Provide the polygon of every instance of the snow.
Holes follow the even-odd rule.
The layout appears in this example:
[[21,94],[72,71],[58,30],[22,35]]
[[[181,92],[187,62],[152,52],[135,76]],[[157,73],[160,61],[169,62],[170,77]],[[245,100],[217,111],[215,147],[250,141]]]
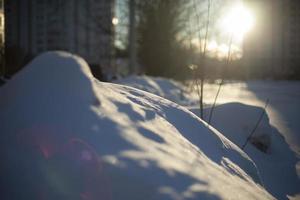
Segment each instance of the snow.
[[[226,82],[222,87],[217,103],[219,104],[216,108],[212,120],[212,125],[234,143],[241,147],[253,129],[262,111],[266,99],[270,99],[270,103],[266,111],[266,114],[255,133],[253,138],[265,138],[265,143],[269,143],[270,147],[266,153],[261,152],[250,143],[246,147],[245,152],[253,159],[257,166],[261,175],[264,185],[269,192],[277,198],[282,199],[290,198],[291,199],[298,199],[300,194],[300,150],[299,135],[300,127],[297,121],[299,118],[300,82],[294,81],[251,81],[247,82]],[[124,80],[119,80],[119,82],[152,92],[174,101],[186,107],[199,116],[198,99],[196,92],[191,92],[189,88],[170,80],[161,78],[145,77],[130,77]],[[218,88],[218,84],[210,83],[206,83],[204,89],[205,110],[204,119],[207,120],[209,115],[210,107],[214,100]],[[171,82],[174,87],[171,88],[172,91],[183,91],[183,92],[171,93],[160,88],[166,88]],[[155,82],[156,86],[152,88],[146,87],[151,82]],[[156,87],[159,91],[154,91]]]
[[[300,81],[250,81],[245,83],[239,82],[227,83],[222,88],[218,102],[219,104],[223,104],[233,102],[239,102],[250,106],[263,107],[267,98],[270,102],[266,112],[269,119],[265,121],[264,126],[272,126],[272,135],[276,135],[272,138],[275,142],[273,146],[277,148],[277,156],[275,152],[271,154],[271,158],[261,157],[263,161],[270,161],[265,168],[273,169],[266,174],[269,174],[268,178],[270,183],[269,192],[273,184],[277,187],[272,189],[275,196],[282,197],[284,193],[288,194],[290,198],[296,195],[295,199],[299,198],[300,192],[300,186],[299,182],[300,178],[300,127],[298,121],[300,114],[300,95]],[[217,86],[213,84],[206,84],[206,94],[205,99],[208,104],[213,102],[213,99],[216,92]],[[261,166],[254,156],[251,155],[246,147],[247,154],[256,162],[259,169]],[[250,114],[249,108],[247,112],[239,115],[239,117]],[[234,123],[233,126],[238,130],[238,123]],[[257,120],[258,116],[256,116],[252,122],[253,124]],[[229,131],[227,133],[216,127],[219,130],[226,135],[227,135]],[[231,113],[237,112],[238,108],[232,110]],[[260,170],[263,177],[264,176],[262,170]],[[279,174],[275,176],[274,174]]]
[[[272,194],[279,199],[286,199],[286,195],[294,196],[300,193],[300,182],[295,167],[299,159],[295,153],[291,149],[279,131],[274,127],[270,125],[270,121],[267,115],[264,115],[263,120],[261,121],[252,138],[262,138],[262,136],[269,139],[269,148],[266,153],[261,151],[252,144],[250,143],[245,147],[245,151],[256,164],[260,172],[265,188]],[[212,124],[215,128],[222,132],[226,137],[236,144],[241,147],[244,143],[254,127],[263,109],[259,107],[252,106],[239,103],[229,103],[220,105],[215,108]],[[205,116],[208,116],[210,108],[205,109]],[[228,117],[228,113],[230,113],[230,117]]]
[[[300,97],[300,81],[250,81],[246,82],[238,82],[228,83],[223,86],[218,101],[219,104],[234,102],[238,102],[249,105],[263,107],[267,99],[269,99],[270,103],[267,110],[267,113],[270,119],[270,124],[279,130],[291,148],[300,156],[300,134],[298,134],[300,130],[300,125],[297,120],[300,116],[300,103],[299,105]],[[206,92],[204,98],[207,104],[212,104],[218,86],[215,84],[208,84],[204,87]]]
[[260,182],[256,167],[250,158],[241,150],[216,130],[208,125],[184,107],[160,97],[131,87],[108,83],[102,83],[93,78],[85,61],[77,56],[62,52],[52,52],[43,54],[34,60],[0,89],[0,104],[1,156],[2,160],[0,185],[2,189],[1,199],[188,199],[273,199],[273,197],[258,184]]
[[150,77],[145,75],[143,76],[129,76],[129,77],[118,80],[115,81],[115,83],[121,84],[129,86],[145,91],[152,93],[172,101],[183,104],[188,104],[193,102],[190,102],[190,97],[185,91],[185,87],[183,86],[179,83],[170,79]]

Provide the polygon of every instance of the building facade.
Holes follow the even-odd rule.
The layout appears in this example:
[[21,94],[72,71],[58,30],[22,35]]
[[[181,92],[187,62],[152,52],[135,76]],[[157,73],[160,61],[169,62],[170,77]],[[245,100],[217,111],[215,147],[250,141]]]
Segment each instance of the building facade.
[[292,78],[295,76],[300,75],[300,40],[299,36],[300,32],[300,2],[295,0],[244,0],[244,1],[254,14],[256,18],[253,30],[249,33],[245,39],[243,48],[244,52],[243,60],[244,60],[245,69],[249,70],[250,76],[265,78],[271,77],[280,78]]
[[4,64],[5,66],[4,57],[4,48],[5,36],[4,29],[5,31],[4,18],[4,7],[3,0],[0,0],[0,77],[4,75],[5,71]]
[[5,40],[4,33],[4,26],[5,28],[4,23],[4,7],[3,0],[0,0],[0,44],[1,46],[4,45],[4,38]]
[[298,75],[300,75],[300,20],[300,1],[290,0],[284,2],[284,4],[282,8],[283,12],[283,29],[282,33],[283,39],[283,44],[284,53],[283,55],[284,61],[283,63],[286,69],[287,68],[291,70],[289,72],[288,70],[288,75],[293,78],[298,78],[293,76]]
[[[113,73],[111,66],[111,59],[113,52],[113,27],[112,23],[114,4],[111,0],[42,0],[17,0],[9,1],[5,1],[5,14],[6,30],[5,28],[6,41],[5,45],[7,57],[7,61],[10,65],[9,70],[11,74],[18,70],[13,67],[17,66],[21,66],[33,57],[43,52],[53,50],[65,50],[79,55],[85,59],[91,67],[94,74],[99,77],[101,73],[109,75]],[[14,58],[18,58],[18,63],[13,63],[17,60]]]

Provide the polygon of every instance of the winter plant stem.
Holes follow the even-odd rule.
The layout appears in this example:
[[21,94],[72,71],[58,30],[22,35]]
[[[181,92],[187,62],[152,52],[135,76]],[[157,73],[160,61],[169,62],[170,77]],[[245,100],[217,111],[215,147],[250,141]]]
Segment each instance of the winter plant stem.
[[[195,0],[193,0],[193,6],[195,10],[196,17],[198,28],[197,33],[198,31],[199,46],[200,50],[199,61],[199,65],[197,69],[196,70],[196,76],[197,92],[199,100],[200,114],[200,116],[203,120],[203,76],[203,69],[201,65],[204,63],[200,62],[204,59],[203,58],[201,54],[202,48],[202,44],[201,39],[202,41],[201,32],[200,17],[197,8],[196,4],[197,5]],[[199,74],[200,66],[202,70],[201,73],[201,77]],[[199,83],[198,79],[200,79],[200,86],[199,88]]]
[[[210,110],[210,112],[208,122],[209,126],[211,123],[211,122],[213,114],[216,104],[220,91],[224,81],[224,73],[220,83],[214,100],[213,105]],[[228,68],[231,58],[231,51],[233,36],[233,34],[231,34],[229,42],[229,47],[226,63],[225,68]]]
[[205,59],[207,47],[207,43],[209,30],[210,20],[210,12],[211,2],[212,1],[208,0],[207,15],[206,27],[205,38],[204,44],[203,55],[203,59]]
[[205,62],[207,46],[208,34],[209,30],[210,18],[210,10],[211,2],[212,1],[208,0],[207,15],[206,27],[204,43],[203,53],[202,60],[202,68],[201,85],[200,108],[201,115],[201,119],[204,119],[204,113],[203,109],[204,105],[203,106],[204,87],[205,71],[206,71],[205,66]]
[[262,111],[262,112],[258,120],[250,134],[247,138],[245,142],[242,146],[241,149],[244,150],[244,149],[251,138],[255,132],[259,125],[261,121],[262,120],[265,113],[268,105],[269,103],[269,99],[267,99],[263,110]]
[[[199,67],[197,70],[197,75],[196,79],[198,79],[199,76],[200,78],[200,91],[199,93],[199,88],[198,81],[196,82],[197,86],[199,101],[200,112],[200,116],[203,120],[204,117],[203,104],[204,89],[205,69],[205,65],[206,49],[207,45],[208,35],[210,20],[210,12],[211,0],[208,0],[207,15],[207,19],[205,29],[205,36],[204,41],[203,52],[201,52],[202,50],[201,32],[200,21],[200,17],[197,10],[196,9],[196,4],[195,0],[193,1],[196,15],[198,26],[199,42],[200,50],[199,63]],[[201,75],[199,75],[199,71],[201,68]]]
[[[202,105],[202,100],[201,96],[202,96],[200,87],[199,86],[198,80],[199,81],[197,77],[196,78],[196,82],[197,90],[197,94],[199,98],[199,105]],[[202,113],[200,108],[200,116],[202,116]]]
[[[192,85],[192,92],[194,88],[194,85],[196,85],[197,94],[199,99],[199,105],[201,105],[201,98],[200,89],[198,81],[198,71],[197,67],[193,64],[189,67],[191,67],[192,73],[192,79],[193,81],[191,87]],[[189,47],[191,52],[193,51],[193,47],[192,42],[193,37],[192,32],[191,18],[189,15],[189,19],[188,28],[190,37],[189,42]],[[194,5],[193,7],[195,8],[195,0],[193,1]],[[200,110],[200,114],[201,116],[201,112]],[[198,15],[197,18],[198,20]],[[197,13],[196,14],[197,16]],[[200,38],[200,35],[199,36]]]

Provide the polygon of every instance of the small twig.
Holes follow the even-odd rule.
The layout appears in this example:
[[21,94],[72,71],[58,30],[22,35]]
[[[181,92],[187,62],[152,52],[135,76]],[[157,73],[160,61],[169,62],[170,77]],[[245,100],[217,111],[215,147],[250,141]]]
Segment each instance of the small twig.
[[[194,89],[194,83],[196,86],[196,88],[199,101],[200,109],[201,107],[201,94],[199,85],[198,80],[198,76],[197,71],[198,73],[198,67],[200,66],[192,65],[190,66],[192,73],[193,76],[192,89]],[[189,43],[189,47],[191,51],[193,50],[192,39],[191,17],[189,15],[189,21],[188,28],[190,29],[188,29],[190,37]],[[193,2],[194,4],[194,8],[196,4],[195,5],[195,0]],[[197,17],[198,20],[198,13],[196,13]],[[199,39],[201,37],[200,33],[199,35]],[[201,108],[200,110],[200,117],[201,115]]]
[[198,34],[199,42],[200,54],[201,52],[202,47],[201,38],[202,40],[201,33],[201,29],[200,20],[200,16],[197,9],[197,7],[198,9],[197,4],[195,0],[193,0],[193,3],[194,11],[196,15],[196,19],[198,27],[197,26],[198,30]]
[[[199,100],[200,114],[200,116],[203,120],[203,82],[204,76],[203,67],[201,66],[203,63],[202,49],[202,44],[201,40],[202,40],[201,32],[200,17],[197,8],[195,0],[193,0],[193,1],[196,17],[198,28],[198,32],[199,46],[200,50],[199,59],[199,65],[196,71],[196,76],[197,92]],[[201,77],[199,76],[199,72],[200,68],[202,69],[201,73]],[[199,80],[197,79],[200,79],[200,88],[199,85]]]
[[269,99],[267,99],[263,110],[256,124],[255,125],[255,126],[248,137],[247,138],[245,142],[241,148],[243,151],[244,149],[251,138],[255,132],[259,125],[261,121],[262,120],[265,113],[268,105],[269,103]]
[[[213,105],[210,110],[209,118],[208,123],[210,126],[211,122],[211,121],[214,109],[215,109],[216,104],[220,91],[224,81],[224,74],[219,85],[214,101]],[[229,48],[227,57],[226,64],[225,68],[228,68],[231,58],[231,51],[233,38],[233,34],[231,34],[229,44]]]
[[[198,72],[197,75],[196,79],[198,79],[198,77],[200,77],[200,89],[198,83],[199,84],[198,80],[196,81],[197,85],[199,100],[200,113],[200,117],[203,119],[204,118],[203,105],[204,88],[205,70],[205,60],[207,45],[208,34],[210,22],[210,14],[211,0],[208,0],[207,15],[207,19],[205,29],[206,30],[205,33],[203,53],[202,51],[202,47],[200,23],[200,17],[196,9],[196,4],[195,0],[193,2],[197,20],[199,31],[198,29],[199,39],[200,53],[199,60],[199,64],[197,72]],[[201,76],[198,75],[200,68],[201,66]]]
[[205,58],[207,50],[207,43],[209,30],[210,20],[210,14],[211,0],[208,0],[207,15],[206,27],[205,36],[204,46],[203,53],[203,58]]

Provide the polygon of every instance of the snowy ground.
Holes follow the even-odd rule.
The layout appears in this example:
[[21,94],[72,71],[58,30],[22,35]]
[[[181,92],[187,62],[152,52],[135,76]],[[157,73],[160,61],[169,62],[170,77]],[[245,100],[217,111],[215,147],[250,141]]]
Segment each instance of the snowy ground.
[[[219,104],[223,103],[238,102],[255,106],[263,107],[267,99],[270,99],[270,104],[267,110],[271,125],[278,129],[281,132],[292,149],[300,155],[300,123],[297,122],[300,117],[300,81],[251,81],[246,83],[232,83],[227,84],[222,88],[218,102]],[[212,103],[218,86],[214,84],[208,84],[206,87],[205,103]]]
[[0,175],[1,199],[7,200],[22,199],[80,199],[84,200],[101,199],[220,199],[274,199],[261,185],[261,178],[254,163],[243,151],[212,127],[208,125],[187,109],[158,96],[130,87],[100,82],[93,78],[85,61],[73,55],[61,52],[43,54],[27,66],[0,89],[0,138],[1,156]]
[[[283,194],[298,194],[300,200],[300,123],[298,122],[300,118],[300,81],[250,81],[246,83],[228,83],[222,88],[218,102],[220,104],[236,102],[242,103],[248,106],[253,106],[264,107],[266,99],[271,100],[267,109],[267,113],[269,120],[268,124],[272,127],[273,131],[284,137],[285,141],[276,140],[282,144],[278,146],[278,157],[274,157],[269,164],[260,165],[255,156],[255,154],[251,155],[246,148],[246,151],[255,161],[259,168],[266,167],[265,171],[269,174],[270,184],[274,191],[272,194],[277,194],[277,197],[282,197]],[[207,92],[205,97],[206,103],[210,104],[212,103],[218,86],[214,84],[206,85]],[[225,132],[224,128],[220,124],[220,120],[214,119],[219,125],[213,123],[214,126],[228,137]],[[258,114],[252,119],[258,118],[259,114]],[[274,174],[280,174],[280,176],[274,176]],[[233,126],[236,122],[232,121]],[[232,115],[236,114],[232,111]],[[267,160],[265,158],[259,160]],[[277,182],[278,186],[274,186]]]
[[[259,170],[266,189],[277,198],[281,199],[285,199],[287,194],[294,196],[300,192],[300,181],[295,168],[299,159],[296,155],[290,148],[288,144],[284,139],[278,129],[270,125],[269,119],[267,115],[264,115],[263,119],[260,123],[253,136],[253,140],[256,147],[250,143],[245,147],[245,151],[255,162]],[[238,146],[242,147],[244,143],[256,124],[260,114],[263,112],[263,108],[237,103],[228,103],[220,105],[215,108],[212,125]],[[205,116],[209,114],[210,109],[205,109]],[[261,144],[268,146],[268,149],[264,148]],[[255,140],[262,143],[255,144]]]
[[[261,173],[266,189],[279,199],[286,199],[286,195],[295,196],[300,194],[300,166],[299,162],[300,136],[300,129],[298,121],[300,117],[300,82],[292,81],[252,81],[247,83],[241,82],[237,82],[227,83],[223,86],[217,102],[219,105],[215,110],[212,120],[212,125],[224,134],[229,139],[239,146],[243,144],[255,125],[264,106],[266,99],[270,100],[266,115],[255,133],[256,136],[267,135],[271,143],[270,148],[266,154],[259,151],[251,145],[247,145],[245,150],[256,163]],[[186,88],[175,82],[160,78],[152,78],[146,77],[130,77],[119,82],[148,91],[155,93],[187,107],[196,114],[199,115],[199,110],[197,104],[198,98],[196,92],[191,92],[191,88]],[[218,86],[217,84],[205,84],[204,100],[207,108],[203,119],[207,120],[210,106],[213,102]]]
[[[218,99],[217,104],[220,104],[236,102],[260,107],[264,107],[266,99],[269,99],[270,101],[267,111],[271,125],[278,129],[284,136],[291,148],[300,155],[300,123],[297,122],[300,117],[300,81],[250,81],[248,82],[229,82],[223,85]],[[144,90],[158,95],[185,106],[196,103],[198,98],[196,92],[189,92],[192,88],[186,88],[176,82],[161,78],[152,78],[145,76],[141,77],[130,77],[117,82],[120,83]],[[218,84],[212,84],[206,83],[204,90],[204,102],[209,105],[213,103],[218,88]]]

